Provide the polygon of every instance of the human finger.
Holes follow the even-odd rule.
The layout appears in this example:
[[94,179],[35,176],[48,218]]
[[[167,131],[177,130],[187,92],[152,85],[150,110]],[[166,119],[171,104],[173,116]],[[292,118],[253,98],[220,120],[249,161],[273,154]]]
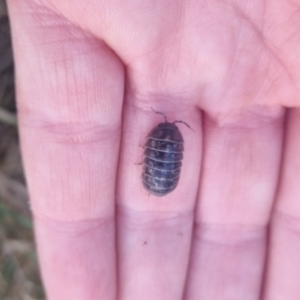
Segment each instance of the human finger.
[[280,108],[272,118],[263,118],[262,116],[245,114],[239,116],[239,122],[235,118],[233,123],[220,124],[206,117],[204,124],[203,160],[200,183],[200,191],[196,213],[194,237],[186,290],[185,300],[204,299],[254,299],[259,299],[261,285],[263,278],[264,265],[267,242],[267,228],[276,189],[281,155],[283,114]]
[[18,112],[23,156],[34,218],[40,265],[48,299],[115,299],[116,294],[115,233],[114,218],[115,196],[115,185],[121,129],[121,117],[124,81],[123,65],[105,44],[77,27],[52,10],[35,1],[12,0],[8,2],[11,20],[16,66]]
[[[197,108],[186,106],[177,100],[171,95],[149,100],[141,99],[135,95],[130,95],[125,106],[124,130],[122,141],[122,150],[120,160],[120,172],[117,198],[119,278],[119,300],[150,299],[181,300],[185,281],[186,271],[189,256],[195,201],[198,189],[201,155],[201,139],[202,135],[200,114]],[[177,124],[183,136],[185,147],[180,176],[178,185],[174,191],[162,197],[157,197],[144,188],[141,176],[143,171],[143,165],[136,165],[143,161],[143,147],[147,135],[152,128],[165,121],[163,116],[154,113],[150,107],[165,114],[169,123],[179,119],[185,121],[196,131],[194,132],[182,124]]]
[[299,174],[299,167],[300,161],[299,157],[300,145],[299,131],[300,121],[300,110],[295,108],[288,111],[285,132],[285,143],[283,153],[283,160],[277,200],[274,208],[274,212],[272,218],[268,265],[266,275],[266,286],[264,299],[268,300],[291,299],[298,299],[300,292],[299,282],[298,279],[300,275],[300,262],[299,257],[300,245],[299,238],[300,224],[299,220],[300,216],[299,193],[300,193],[299,184],[300,177]]

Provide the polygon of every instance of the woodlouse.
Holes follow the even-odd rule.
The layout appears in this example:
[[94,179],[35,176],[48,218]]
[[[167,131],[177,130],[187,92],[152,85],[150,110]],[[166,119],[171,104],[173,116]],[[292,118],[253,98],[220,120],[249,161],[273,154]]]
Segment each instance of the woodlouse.
[[147,140],[145,144],[142,179],[145,189],[152,194],[159,197],[164,196],[173,191],[177,186],[179,181],[182,163],[184,147],[184,140],[179,128],[174,124],[179,123],[183,123],[191,129],[187,123],[178,120],[171,123],[168,122],[166,117],[163,113],[152,110],[156,113],[163,115],[165,119],[165,122],[159,124],[151,130],[147,136]]

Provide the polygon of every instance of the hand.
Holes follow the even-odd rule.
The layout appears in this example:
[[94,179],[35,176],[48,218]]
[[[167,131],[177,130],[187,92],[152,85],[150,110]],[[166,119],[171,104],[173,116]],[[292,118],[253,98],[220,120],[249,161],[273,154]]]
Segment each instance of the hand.
[[[295,1],[198,1],[194,0],[172,1],[117,1],[9,0],[15,54],[19,119],[23,155],[35,224],[36,237],[43,279],[49,300],[72,299],[89,300],[93,299],[206,300],[298,299],[300,293],[299,228],[300,133],[299,91],[300,81],[299,30],[300,4]],[[182,120],[188,123],[196,132],[178,124],[185,141],[184,160],[179,184],[175,191],[162,198],[151,195],[143,188],[141,180],[143,152],[141,148],[149,131],[164,119],[152,111],[151,107],[166,114],[169,121]]]

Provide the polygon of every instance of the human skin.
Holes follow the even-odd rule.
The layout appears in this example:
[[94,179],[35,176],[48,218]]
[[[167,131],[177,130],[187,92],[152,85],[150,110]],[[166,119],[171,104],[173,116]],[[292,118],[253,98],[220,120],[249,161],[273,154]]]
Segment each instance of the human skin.
[[[239,300],[291,300],[300,298],[300,220],[300,155],[300,113],[299,108],[300,62],[298,33],[300,29],[300,2],[295,0],[210,1],[198,0],[159,1],[49,0],[8,0],[11,21],[16,70],[18,113],[23,157],[31,201],[41,271],[48,299],[163,300]],[[151,107],[166,114],[169,121],[185,120],[195,132],[178,123],[185,140],[184,160],[179,184],[175,191],[161,198],[150,195],[141,184],[143,145],[147,133],[164,118],[152,112]]]

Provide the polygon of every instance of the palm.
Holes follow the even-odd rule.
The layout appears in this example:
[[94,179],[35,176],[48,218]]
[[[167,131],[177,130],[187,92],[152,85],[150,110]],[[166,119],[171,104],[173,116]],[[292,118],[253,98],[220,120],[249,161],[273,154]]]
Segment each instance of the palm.
[[93,33],[102,37],[117,53],[128,66],[130,83],[136,89],[146,98],[151,94],[178,94],[183,99],[193,99],[192,105],[198,105],[214,116],[220,117],[233,111],[253,105],[285,105],[294,103],[296,94],[295,90],[299,80],[297,49],[299,42],[296,34],[298,27],[297,18],[299,14],[296,6],[287,1],[282,3],[254,1],[250,4],[239,2],[235,3],[214,1],[207,2],[185,1],[180,5],[170,7],[169,3],[157,5],[146,4],[136,5],[130,3],[119,8],[107,6],[108,16],[109,28],[101,18],[90,28]]

